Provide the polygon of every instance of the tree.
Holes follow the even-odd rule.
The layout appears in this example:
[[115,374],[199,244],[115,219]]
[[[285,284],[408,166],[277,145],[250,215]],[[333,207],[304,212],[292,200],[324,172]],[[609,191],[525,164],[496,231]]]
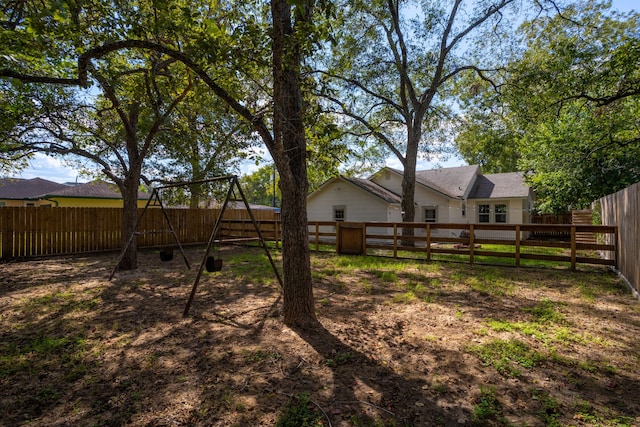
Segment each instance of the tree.
[[[29,122],[15,127],[3,135],[3,140],[8,141],[17,152],[26,153],[40,152],[56,155],[73,155],[88,159],[101,168],[101,172],[118,185],[123,198],[122,234],[124,243],[134,234],[137,217],[137,200],[145,163],[154,152],[158,134],[175,108],[191,91],[193,85],[189,80],[170,83],[162,80],[162,74],[174,75],[175,71],[159,64],[161,58],[139,56],[133,61],[130,56],[125,60],[134,62],[136,69],[132,70],[116,59],[105,62],[101,70],[92,64],[90,74],[98,83],[101,93],[91,105],[72,95],[55,98],[37,98],[39,114],[30,118]],[[120,264],[120,269],[134,269],[137,264],[137,248],[135,238],[129,246]]]
[[[569,208],[583,208],[599,197],[618,190],[640,180],[640,123],[638,117],[640,102],[640,73],[637,68],[640,58],[640,45],[638,41],[639,13],[620,14],[608,11],[609,5],[591,1],[569,8],[559,15],[526,23],[522,35],[526,48],[509,66],[509,71],[499,83],[493,86],[478,80],[470,83],[477,90],[467,98],[472,108],[464,131],[479,141],[468,153],[479,152],[495,167],[505,158],[517,161],[518,168],[525,171],[538,196],[538,209],[545,212],[564,212]],[[461,143],[472,148],[474,143],[463,131]],[[500,141],[510,141],[501,150]]]
[[306,202],[308,185],[306,163],[306,146],[303,99],[301,89],[301,65],[305,54],[303,50],[306,39],[310,36],[305,28],[312,18],[312,3],[308,1],[299,2],[294,8],[285,0],[271,0],[271,13],[273,25],[272,41],[273,45],[273,94],[274,106],[273,129],[273,143],[267,146],[276,165],[280,176],[280,188],[283,195],[281,216],[283,232],[284,311],[284,320],[286,324],[304,328],[309,327],[316,322],[311,275]]
[[152,167],[156,169],[156,180],[163,183],[190,182],[187,188],[176,187],[170,195],[163,194],[164,201],[170,198],[173,204],[187,205],[192,209],[200,207],[204,197],[222,198],[227,191],[218,187],[213,183],[200,183],[200,181],[236,173],[239,168],[240,160],[252,157],[249,148],[258,143],[251,136],[251,128],[250,124],[229,113],[227,107],[219,102],[205,85],[196,82],[192,95],[176,106],[175,112],[169,119],[159,137],[160,149],[163,155],[155,157]]
[[[433,154],[441,149],[438,142],[449,129],[441,123],[450,116],[450,89],[456,79],[470,71],[487,80],[491,74],[484,68],[495,68],[494,62],[498,57],[490,41],[503,42],[503,27],[507,28],[509,7],[516,2],[509,0],[482,1],[466,2],[458,0],[446,4],[409,2],[400,0],[342,2],[340,8],[343,12],[335,45],[326,60],[330,65],[323,73],[326,84],[322,93],[349,122],[353,127],[353,132],[364,138],[374,138],[396,156],[404,168],[402,187],[402,208],[405,222],[415,220],[415,204],[416,166],[419,155]],[[414,229],[406,229],[403,234],[410,234]],[[403,244],[412,244],[408,239]]]
[[257,170],[250,174],[242,176],[240,179],[241,184],[246,197],[252,203],[270,206],[280,206],[281,202],[281,196],[277,187],[277,175],[274,166],[270,165],[266,165],[261,167]]
[[[0,77],[17,79],[29,83],[61,84],[87,86],[89,65],[94,61],[118,51],[144,51],[166,56],[190,69],[234,114],[250,123],[254,131],[269,151],[278,169],[282,194],[283,261],[284,296],[283,311],[285,324],[306,328],[316,322],[313,301],[306,209],[307,184],[305,127],[303,122],[304,112],[301,88],[301,62],[314,46],[308,42],[314,38],[313,7],[305,2],[296,2],[295,7],[282,0],[271,0],[271,28],[267,27],[268,19],[260,20],[256,15],[256,6],[246,2],[229,4],[234,9],[222,15],[233,22],[211,18],[206,12],[212,10],[205,5],[195,8],[183,7],[178,0],[160,4],[168,13],[166,19],[158,20],[162,13],[153,14],[152,29],[168,28],[173,38],[139,38],[148,24],[140,15],[117,10],[110,17],[121,23],[111,25],[101,35],[105,40],[87,49],[78,47],[77,62],[77,76],[61,76],[60,70],[51,70],[8,67],[0,69]],[[271,65],[273,84],[273,97],[263,98],[252,105],[243,94],[265,82],[258,76],[265,65]],[[265,99],[272,99],[273,110],[271,120],[264,120],[269,110],[264,108]],[[271,61],[264,61],[265,46],[269,46],[272,53]],[[100,5],[110,9],[113,5],[108,2]],[[266,42],[269,33],[272,37],[271,44]],[[106,40],[114,36],[120,40]]]
[[484,173],[497,173],[514,172],[518,170],[518,161],[521,156],[518,141],[517,125],[511,122],[513,118],[509,115],[493,85],[485,81],[479,81],[475,75],[467,75],[456,82],[456,93],[462,112],[454,123],[455,127],[455,146],[462,157],[468,164],[478,164]]

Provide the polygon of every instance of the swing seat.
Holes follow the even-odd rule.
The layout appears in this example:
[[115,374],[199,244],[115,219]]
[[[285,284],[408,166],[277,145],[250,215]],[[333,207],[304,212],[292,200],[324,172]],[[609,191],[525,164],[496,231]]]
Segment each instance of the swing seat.
[[171,261],[173,258],[173,249],[171,248],[167,248],[169,249],[162,249],[160,252],[160,260],[163,262]]
[[222,259],[220,258],[216,258],[213,256],[208,256],[206,260],[205,266],[207,271],[209,272],[213,272],[220,271],[222,268]]

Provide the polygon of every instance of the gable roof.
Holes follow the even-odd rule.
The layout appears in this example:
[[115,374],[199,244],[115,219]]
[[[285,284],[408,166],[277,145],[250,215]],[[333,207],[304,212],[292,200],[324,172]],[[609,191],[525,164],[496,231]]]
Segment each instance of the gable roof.
[[60,191],[70,187],[67,185],[58,183],[40,178],[27,179],[15,178],[5,178],[0,180],[0,199],[32,199],[52,191]]
[[308,199],[313,197],[317,194],[320,194],[325,188],[331,184],[339,181],[343,181],[357,187],[375,197],[379,198],[388,203],[401,203],[401,196],[367,179],[348,177],[342,176],[332,178],[323,183],[323,184],[310,194],[308,195]]
[[463,198],[467,193],[471,184],[472,184],[478,175],[480,175],[480,170],[478,165],[471,165],[469,166],[463,166],[420,171],[416,171],[416,182],[431,188],[452,198]]
[[[416,182],[445,196],[451,198],[460,199],[465,197],[474,181],[477,176],[481,175],[479,165],[470,165],[468,166],[463,166],[416,171]],[[404,171],[391,168],[386,168],[396,173],[402,177]]]
[[[46,194],[47,197],[54,197],[91,198],[121,199],[122,197],[119,188],[115,185],[99,180],[67,187],[58,191],[53,191]],[[148,199],[150,194],[142,192],[138,192],[138,199]]]
[[341,176],[342,179],[355,185],[377,197],[389,203],[401,203],[402,198],[398,194],[394,193],[387,189],[377,184],[372,181],[366,179],[354,178],[349,178]]
[[470,199],[509,198],[525,198],[529,196],[530,192],[530,188],[524,181],[523,172],[512,172],[510,173],[491,174],[483,175],[478,177],[469,197]]

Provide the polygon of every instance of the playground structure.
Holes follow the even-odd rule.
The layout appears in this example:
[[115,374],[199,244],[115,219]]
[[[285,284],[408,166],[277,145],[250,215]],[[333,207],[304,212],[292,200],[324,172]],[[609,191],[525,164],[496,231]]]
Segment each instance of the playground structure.
[[[214,245],[236,244],[256,241],[263,248],[281,288],[284,285],[259,226],[242,190],[236,175],[229,175],[203,180],[193,181],[170,184],[154,188],[143,210],[137,219],[133,232],[123,247],[121,253],[108,280],[112,280],[126,252],[136,237],[150,232],[142,233],[138,231],[139,224],[150,206],[159,207],[168,226],[166,230],[153,231],[149,233],[170,233],[174,238],[177,247],[181,254],[187,268],[191,268],[183,247],[167,213],[161,197],[161,192],[167,189],[212,183],[228,184],[225,198],[217,217],[193,283],[192,288],[183,313],[184,318],[188,315],[205,267],[208,272],[219,271],[222,267],[222,259],[210,255]],[[257,237],[237,238],[222,240],[218,238],[224,212],[228,208],[229,202],[242,202],[248,213],[256,232]],[[173,259],[173,249],[161,251],[160,258],[163,262]]]

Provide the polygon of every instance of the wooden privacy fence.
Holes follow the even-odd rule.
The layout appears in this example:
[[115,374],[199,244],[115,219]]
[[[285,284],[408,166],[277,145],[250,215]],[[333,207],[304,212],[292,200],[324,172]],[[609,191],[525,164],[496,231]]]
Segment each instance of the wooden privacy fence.
[[[399,257],[402,251],[415,253],[425,260],[435,260],[444,255],[473,264],[479,262],[487,263],[487,257],[510,259],[513,265],[518,266],[525,260],[557,261],[570,263],[572,270],[580,263],[616,266],[618,258],[618,230],[616,226],[532,224],[461,224],[369,222],[355,223],[314,221],[309,223],[309,241],[317,251],[321,245],[331,245],[330,250],[348,254],[376,254]],[[0,207],[0,255],[2,259],[120,250],[122,243],[121,229],[122,209],[108,208],[4,207]],[[207,243],[219,213],[216,209],[165,209],[181,244]],[[148,209],[138,227],[138,243],[140,247],[161,247],[174,245],[175,241],[160,209]],[[227,209],[218,236],[220,240],[243,240],[257,237],[247,211],[243,209]],[[265,240],[275,241],[277,246],[281,238],[279,221],[271,210],[252,210]],[[537,239],[538,235],[568,235],[570,239],[562,240]],[[402,235],[402,229],[413,229],[413,236]],[[593,236],[588,242],[577,237],[586,235]]]
[[615,237],[609,236],[607,242],[620,248],[616,263],[618,271],[625,277],[636,292],[640,292],[640,182],[616,193],[604,197],[599,200],[602,224],[613,225],[619,227],[619,232]]
[[[617,226],[580,225],[498,224],[444,224],[367,222],[353,223],[310,221],[310,241],[317,251],[322,244],[335,245],[337,252],[349,254],[362,254],[385,253],[395,258],[399,256],[399,252],[423,252],[425,260],[431,260],[440,254],[457,256],[473,265],[480,257],[511,258],[515,266],[520,266],[522,260],[556,261],[569,263],[573,270],[578,263],[587,264],[616,265],[616,246]],[[536,235],[556,235],[566,234],[571,237],[567,240],[537,240]],[[413,236],[402,235],[402,229],[413,229]],[[593,240],[588,243],[578,237],[588,235],[593,236]],[[600,257],[599,252],[605,252],[609,254],[606,258]],[[552,249],[546,251],[540,249]]]
[[[122,219],[122,208],[27,207],[0,207],[0,259],[42,256],[116,250],[120,250],[122,243],[121,229]],[[182,244],[205,243],[209,238],[219,211],[215,209],[165,209]],[[148,209],[138,227],[138,243],[140,247],[164,246],[174,244],[175,240],[160,209]],[[227,209],[224,213],[225,220],[220,231],[222,239],[237,235],[246,235],[244,220],[250,217],[245,209]],[[252,210],[253,215],[259,223],[265,239],[279,240],[279,229],[276,225],[275,213],[269,210]],[[143,211],[139,208],[138,215]]]

